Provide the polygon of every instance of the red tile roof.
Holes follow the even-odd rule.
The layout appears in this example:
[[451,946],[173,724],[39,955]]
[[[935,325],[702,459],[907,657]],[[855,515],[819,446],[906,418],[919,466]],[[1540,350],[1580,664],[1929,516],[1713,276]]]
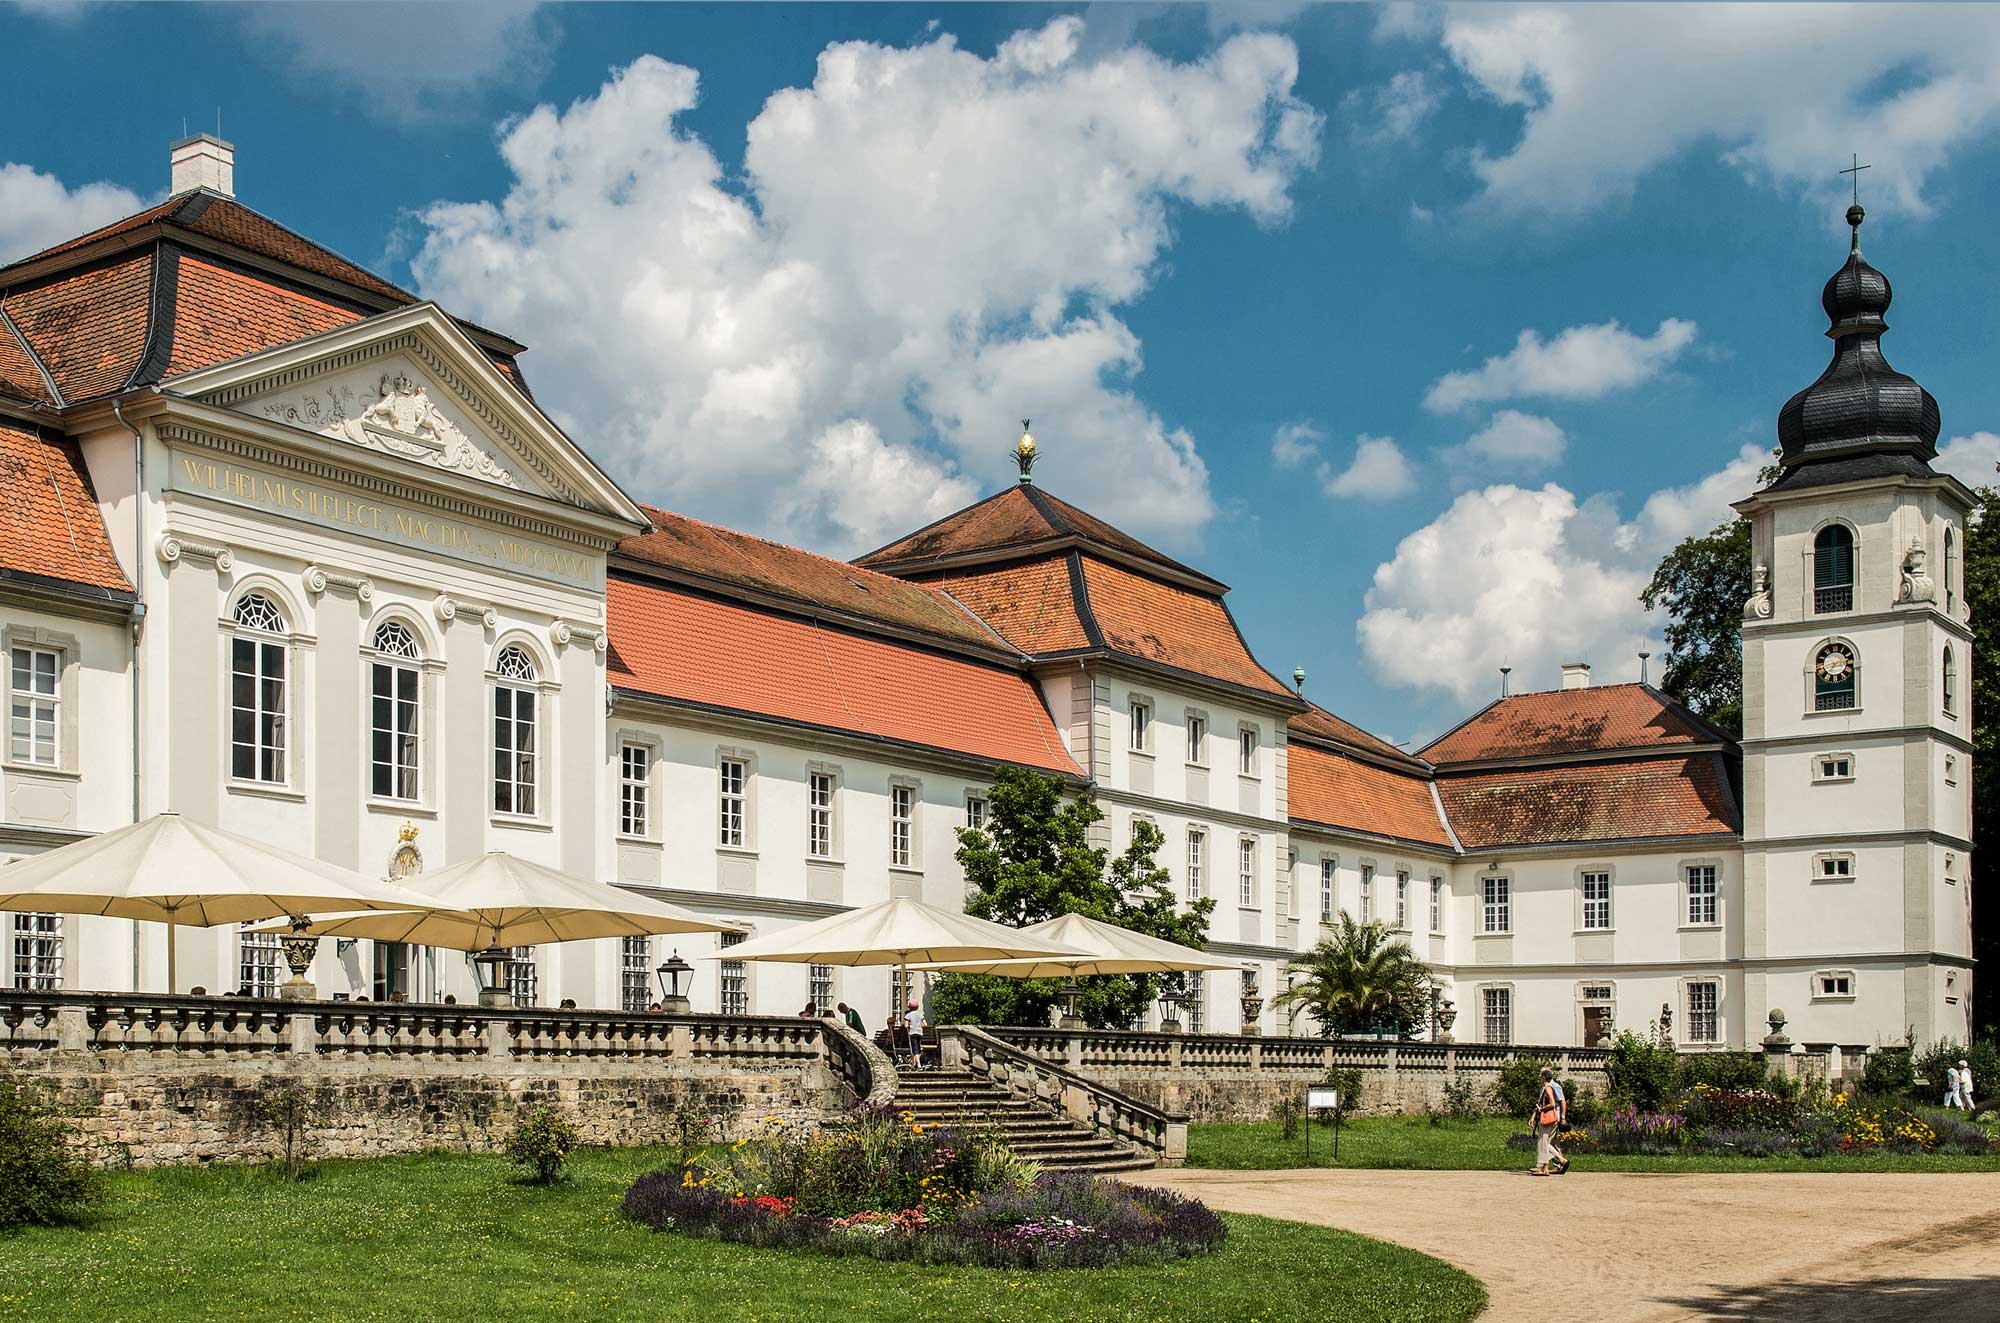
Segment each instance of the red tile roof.
[[965,572],[949,572],[925,580],[926,585],[949,594],[1020,650],[1031,654],[1083,650],[1091,645],[1076,606],[1069,557],[1056,554],[1039,560]]
[[1427,777],[1400,773],[1309,744],[1293,743],[1288,750],[1289,817],[1295,821],[1424,843],[1450,849],[1451,842],[1437,811]]
[[1185,574],[1207,578],[1104,521],[1033,485],[1018,484],[863,556],[855,563],[895,572],[921,572],[929,562],[971,557],[986,560],[1006,559],[1044,545],[1078,539]]
[[1354,747],[1414,766],[1420,765],[1406,751],[1360,728],[1317,705],[1310,705],[1306,712],[1296,714],[1289,718],[1288,729],[1294,738],[1329,741]]
[[49,394],[33,361],[22,344],[10,330],[0,325],[0,394],[12,399],[32,403],[47,403]]
[[1648,685],[1622,684],[1579,689],[1526,693],[1499,700],[1420,751],[1422,757],[1437,765],[1481,761],[1719,742],[1725,737],[1708,729],[1686,709]]
[[1251,655],[1220,597],[1168,584],[1086,555],[1081,562],[1089,607],[1106,645],[1113,650],[1212,678],[1292,699],[1294,691],[1264,670]]
[[647,582],[615,576],[607,587],[611,645],[608,673],[615,687],[686,702],[1077,776],[1083,773],[1067,752],[1031,680],[1015,671]]
[[21,424],[0,419],[0,570],[61,580],[100,588],[127,591],[131,588],[114,555],[80,451],[72,439],[46,434]]
[[655,507],[641,505],[653,524],[652,531],[621,542],[616,553],[635,561],[699,577],[723,585],[784,598],[808,608],[823,607],[855,617],[964,644],[1005,651],[1005,645],[973,617],[936,590]]
[[179,278],[168,377],[359,321],[364,314],[188,254],[179,259]]
[[148,249],[6,294],[3,305],[50,374],[65,399],[72,402],[117,391],[129,380],[145,348],[153,272],[152,254]]
[[1730,836],[1740,831],[1740,817],[1721,754],[1707,753],[1438,777],[1436,784],[1453,828],[1468,852],[1487,847],[1663,837]]

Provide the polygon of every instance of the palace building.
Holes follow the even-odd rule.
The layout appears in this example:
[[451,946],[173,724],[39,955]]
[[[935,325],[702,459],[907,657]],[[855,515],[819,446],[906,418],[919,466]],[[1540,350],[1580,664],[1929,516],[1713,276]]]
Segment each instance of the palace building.
[[[1744,611],[1745,736],[1736,742],[1648,684],[1593,684],[1587,665],[1565,667],[1558,688],[1503,697],[1412,755],[1318,707],[1260,664],[1231,616],[1225,586],[1035,485],[1027,437],[1019,484],[847,564],[633,501],[538,406],[516,342],[404,291],[236,201],[230,145],[201,134],[173,147],[173,195],[141,213],[0,269],[0,626],[11,718],[0,773],[0,858],[25,855],[168,809],[392,878],[499,849],[636,889],[760,932],[896,895],[960,904],[955,830],[982,822],[995,766],[1033,767],[1099,799],[1107,847],[1153,821],[1177,890],[1216,901],[1209,948],[1242,969],[1200,977],[1190,1029],[1306,1033],[1269,1008],[1287,964],[1344,911],[1404,933],[1449,988],[1459,1041],[1582,1044],[1665,1021],[1685,1047],[1756,1044],[1779,1007],[1795,1040],[1854,1048],[1970,1029],[1970,640],[1958,552],[1973,494],[1929,467],[1940,419],[1932,397],[1881,357],[1890,284],[1854,250],[1825,288],[1833,362],[1780,413],[1781,475],[1736,505],[1752,527],[1757,579]],[[0,915],[13,986],[162,990],[166,929],[102,917]],[[657,963],[715,952],[700,936],[523,949],[512,978],[521,1003],[643,1008]],[[695,1009],[779,1013],[846,999],[880,1026],[893,996],[888,972],[695,960]],[[328,939],[312,975],[324,993],[431,1001],[475,986],[463,953]],[[245,930],[178,929],[181,984],[270,995],[281,978],[277,938]]]

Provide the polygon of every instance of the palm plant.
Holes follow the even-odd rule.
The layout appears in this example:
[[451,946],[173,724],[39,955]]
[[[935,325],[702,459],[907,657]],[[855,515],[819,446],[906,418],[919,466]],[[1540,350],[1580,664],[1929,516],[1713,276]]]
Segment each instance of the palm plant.
[[1392,936],[1381,922],[1361,923],[1343,912],[1333,933],[1287,965],[1299,980],[1273,1000],[1274,1008],[1288,1012],[1302,1008],[1317,1021],[1323,1037],[1388,1029],[1406,1038],[1420,1032],[1428,1023],[1435,1000],[1435,983],[1427,966],[1416,956],[1406,941]]

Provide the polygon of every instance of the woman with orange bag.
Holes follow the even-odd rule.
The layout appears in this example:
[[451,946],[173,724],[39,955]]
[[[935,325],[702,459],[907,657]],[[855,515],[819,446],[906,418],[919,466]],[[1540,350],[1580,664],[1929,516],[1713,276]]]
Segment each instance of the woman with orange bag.
[[1551,1176],[1551,1163],[1559,1163],[1558,1171],[1567,1165],[1567,1160],[1555,1146],[1555,1136],[1563,1119],[1564,1099],[1554,1082],[1553,1071],[1544,1066],[1540,1073],[1540,1088],[1532,1120],[1537,1150],[1537,1164],[1530,1173],[1537,1176]]

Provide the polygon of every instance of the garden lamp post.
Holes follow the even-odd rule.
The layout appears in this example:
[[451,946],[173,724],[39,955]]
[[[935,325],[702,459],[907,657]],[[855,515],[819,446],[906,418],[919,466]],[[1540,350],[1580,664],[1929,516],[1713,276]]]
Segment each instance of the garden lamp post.
[[472,956],[479,984],[478,1003],[481,1007],[494,1008],[510,1006],[512,1002],[509,976],[514,959],[511,949],[496,945],[489,945]]
[[1160,1020],[1159,1031],[1163,1033],[1181,1033],[1182,1025],[1176,1013],[1180,997],[1179,989],[1170,986],[1163,988],[1158,999],[1158,1005],[1160,1009]]
[[1084,1019],[1078,1014],[1077,1005],[1084,989],[1072,979],[1060,988],[1059,995],[1062,1001],[1063,1011],[1059,1027],[1068,1030],[1077,1030],[1087,1027]]
[[677,949],[656,971],[662,995],[660,1004],[662,1012],[672,1014],[689,1014],[691,1009],[689,999],[680,992],[682,979],[692,973],[692,966],[678,955]]

